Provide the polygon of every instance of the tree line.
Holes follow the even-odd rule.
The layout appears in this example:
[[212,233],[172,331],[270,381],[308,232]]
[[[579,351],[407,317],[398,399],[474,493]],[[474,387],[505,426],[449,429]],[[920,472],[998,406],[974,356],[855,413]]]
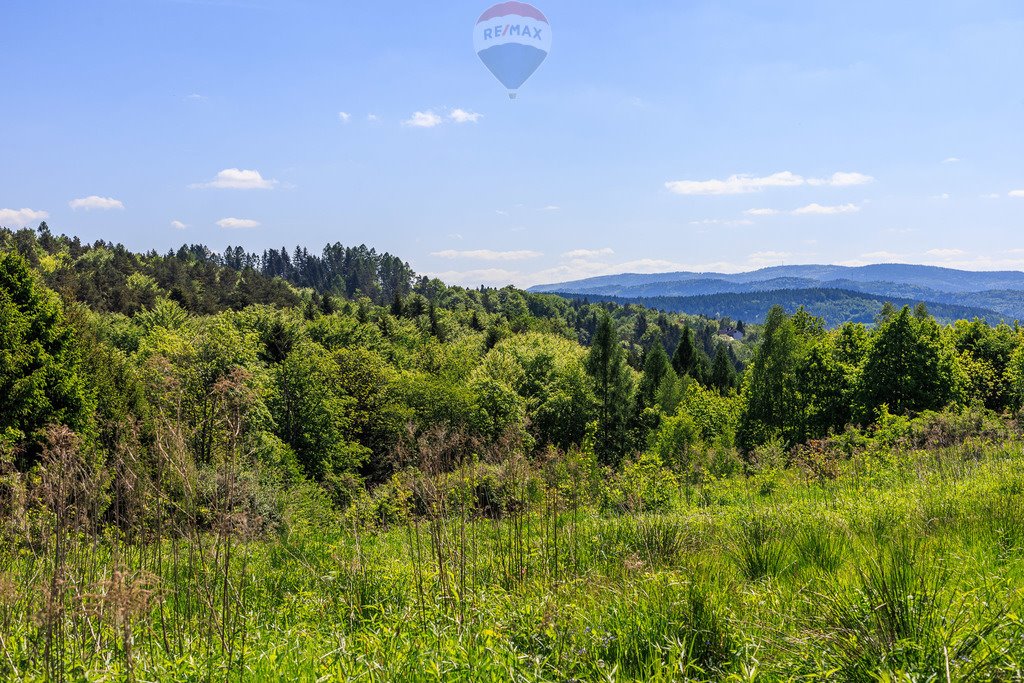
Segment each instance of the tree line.
[[[708,465],[710,459],[741,464],[766,443],[790,447],[873,425],[888,416],[975,405],[1004,414],[1019,410],[1024,396],[1024,336],[1018,326],[991,326],[976,320],[940,326],[924,307],[883,307],[873,325],[850,323],[831,330],[808,312],[773,309],[762,326],[503,289],[464,289],[420,277],[365,248],[325,250],[331,256],[287,258],[291,273],[280,273],[287,251],[267,260],[236,251],[219,258],[204,247],[183,248],[170,255],[138,254],[104,243],[83,247],[76,239],[53,236],[44,229],[0,234],[0,470],[15,478],[29,475],[44,451],[49,427],[61,424],[77,433],[85,450],[98,460],[130,452],[140,465],[129,476],[144,476],[147,459],[174,446],[196,468],[210,467],[227,452],[245,452],[255,477],[274,488],[298,481],[315,481],[342,507],[367,486],[381,485],[410,465],[408,446],[433,433],[458,434],[467,453],[505,442],[527,454],[585,452],[612,471],[643,456],[683,472]],[[381,276],[382,263],[400,273],[401,286]],[[348,275],[365,279],[349,293]]]

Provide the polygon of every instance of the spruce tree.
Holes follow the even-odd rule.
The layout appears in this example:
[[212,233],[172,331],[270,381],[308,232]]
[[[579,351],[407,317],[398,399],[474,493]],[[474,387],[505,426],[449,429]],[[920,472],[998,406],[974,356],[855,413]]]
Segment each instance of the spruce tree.
[[638,401],[641,405],[641,408],[653,406],[656,401],[658,389],[668,375],[674,369],[661,341],[660,335],[657,335],[650,349],[645,355],[643,375],[638,388]]
[[775,437],[781,437],[789,443],[795,442],[800,432],[802,419],[797,390],[797,371],[802,353],[802,344],[792,320],[779,305],[769,311],[765,324],[760,345],[757,349],[748,373],[749,380],[746,384],[744,393],[746,400],[741,416],[738,437],[741,447],[748,450]]
[[682,336],[672,358],[672,366],[680,377],[684,376],[691,373],[694,367],[695,361],[695,354],[694,337],[692,329],[687,326],[683,328]]
[[0,251],[0,446],[5,439],[16,447],[22,467],[30,466],[38,454],[43,432],[48,425],[61,424],[80,432],[89,429],[92,401],[80,372],[81,361],[74,328],[68,323],[60,297],[40,281],[24,258],[14,251]]
[[932,409],[941,409],[953,398],[955,385],[952,352],[944,347],[940,329],[932,318],[920,319],[911,314],[909,307],[904,307],[900,312],[879,327],[872,338],[862,371],[861,394],[863,404],[872,419],[884,403],[895,414],[906,414]]
[[734,386],[736,379],[736,371],[726,347],[724,344],[719,344],[716,353],[712,368],[710,380],[713,387],[723,394],[728,393]]
[[618,465],[628,448],[628,422],[632,389],[632,381],[625,358],[611,319],[606,313],[601,313],[590,350],[586,360],[586,368],[593,381],[597,404],[597,428],[595,453],[602,464]]

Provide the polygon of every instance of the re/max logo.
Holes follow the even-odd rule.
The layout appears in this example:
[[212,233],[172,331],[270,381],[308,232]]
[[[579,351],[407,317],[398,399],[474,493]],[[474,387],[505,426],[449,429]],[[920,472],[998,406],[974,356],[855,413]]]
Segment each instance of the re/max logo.
[[489,40],[496,39],[508,36],[520,36],[537,40],[542,40],[542,29],[534,27],[509,24],[508,25],[485,29],[483,33],[483,40]]

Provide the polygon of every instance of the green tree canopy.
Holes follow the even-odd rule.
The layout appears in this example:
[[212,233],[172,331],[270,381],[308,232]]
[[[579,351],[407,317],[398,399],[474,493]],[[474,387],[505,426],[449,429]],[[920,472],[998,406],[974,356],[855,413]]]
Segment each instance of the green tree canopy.
[[591,348],[586,361],[586,368],[593,381],[597,404],[597,428],[595,453],[604,464],[618,464],[629,448],[628,424],[631,407],[633,380],[611,319],[605,314],[600,317]]
[[67,322],[60,299],[33,274],[24,258],[14,251],[0,251],[0,398],[0,437],[24,446],[27,464],[37,454],[42,430],[49,424],[61,424],[78,431],[88,429],[92,402],[79,371],[80,367],[73,328]]
[[955,398],[956,380],[953,355],[943,346],[940,329],[933,319],[915,317],[907,306],[882,323],[872,337],[862,373],[861,396],[863,407],[873,418],[884,404],[893,414],[901,415],[942,408]]

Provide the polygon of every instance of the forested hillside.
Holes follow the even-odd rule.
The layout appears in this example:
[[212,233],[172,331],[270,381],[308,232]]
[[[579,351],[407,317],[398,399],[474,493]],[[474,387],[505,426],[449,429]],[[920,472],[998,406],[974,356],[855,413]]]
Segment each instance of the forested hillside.
[[[898,306],[916,307],[922,300],[891,296],[880,296],[840,289],[801,289],[786,289],[757,290],[744,293],[709,294],[689,296],[634,296],[624,297],[594,294],[583,295],[558,293],[570,300],[608,302],[620,305],[637,305],[668,311],[684,311],[711,317],[728,317],[747,320],[763,321],[772,307],[778,306],[791,313],[801,308],[822,319],[830,329],[847,322],[873,324],[883,306],[887,303]],[[924,305],[942,323],[951,323],[958,320],[978,318],[996,324],[1005,317],[992,310],[961,305],[932,302]]]
[[[1024,402],[1024,330],[975,320],[942,325],[923,307],[880,305],[868,324],[829,325],[806,310],[772,307],[762,325],[504,289],[463,289],[417,275],[400,259],[362,246],[216,254],[198,245],[161,255],[54,235],[46,228],[0,233],[0,498],[4,547],[0,562],[0,674],[14,678],[127,677],[160,679],[294,677],[313,669],[328,678],[414,678],[432,661],[439,681],[460,671],[474,680],[504,680],[509,671],[536,667],[529,678],[718,679],[760,666],[814,676],[839,666],[863,673],[896,662],[932,671],[944,647],[958,654],[945,664],[967,681],[975,671],[1006,681],[1019,664],[1018,593],[999,592],[1019,575],[1021,501],[1016,417]],[[996,577],[980,585],[972,574],[954,579],[983,593],[991,612],[956,605],[943,590],[954,580],[920,564],[934,553],[973,553],[978,538],[994,539],[974,565]],[[879,590],[895,590],[892,621],[909,609],[929,620],[892,633],[870,621]],[[830,592],[832,580],[844,588],[831,601],[805,605],[800,620],[787,612],[810,590]],[[803,645],[821,637],[828,645],[817,660]],[[948,633],[939,622],[957,610]]]
[[834,325],[849,321],[867,322],[873,314],[865,312],[884,301],[923,302],[941,319],[952,321],[958,318],[980,316],[994,323],[1024,318],[1024,272],[977,272],[927,266],[896,264],[878,264],[858,267],[803,265],[772,267],[746,273],[691,273],[627,274],[597,277],[568,283],[534,286],[531,291],[560,293],[568,295],[668,307],[685,306],[701,311],[706,309],[719,310],[726,315],[762,319],[767,309],[776,304],[791,310],[801,303],[815,306],[814,312]]
[[[320,257],[300,248],[252,254],[229,247],[222,257],[196,244],[165,255],[132,253],[120,246],[52,236],[45,224],[37,231],[4,232],[5,406],[1,421],[7,445],[24,470],[35,463],[47,424],[63,424],[81,433],[98,454],[124,447],[126,438],[148,448],[164,426],[180,433],[199,462],[211,460],[218,420],[217,389],[243,392],[254,438],[267,458],[305,477],[336,488],[351,474],[378,483],[402,467],[394,455],[409,434],[442,428],[487,441],[513,436],[530,450],[580,448],[589,432],[601,463],[614,466],[655,444],[666,421],[679,416],[704,422],[692,404],[715,405],[722,417],[694,439],[746,451],[780,436],[790,445],[873,422],[883,410],[904,414],[981,403],[997,412],[1020,406],[1024,377],[1021,332],[1016,328],[964,321],[940,326],[925,308],[881,306],[870,314],[871,326],[851,322],[828,331],[826,321],[801,308],[791,317],[773,308],[763,329],[732,321],[659,312],[634,305],[586,303],[512,289],[463,289],[415,275],[400,259],[365,247],[327,246]],[[866,319],[869,313],[861,303],[845,313]],[[798,303],[798,292],[788,292],[787,303]]]

